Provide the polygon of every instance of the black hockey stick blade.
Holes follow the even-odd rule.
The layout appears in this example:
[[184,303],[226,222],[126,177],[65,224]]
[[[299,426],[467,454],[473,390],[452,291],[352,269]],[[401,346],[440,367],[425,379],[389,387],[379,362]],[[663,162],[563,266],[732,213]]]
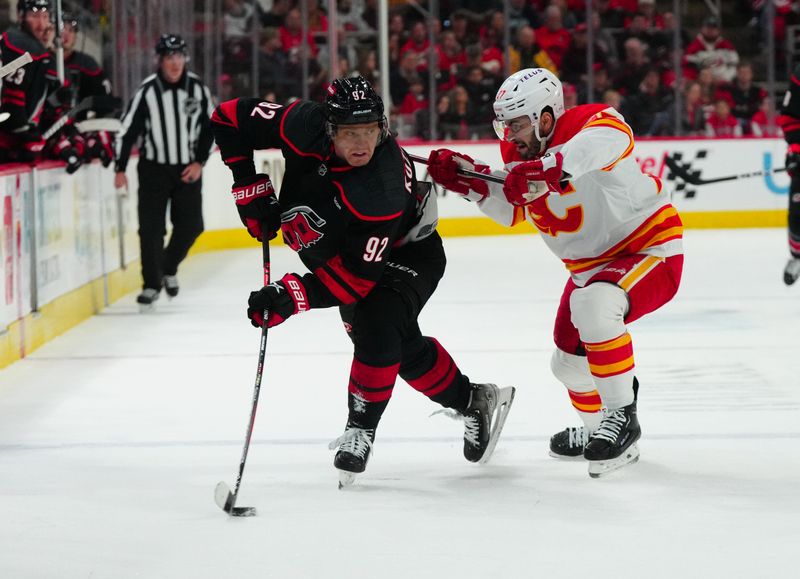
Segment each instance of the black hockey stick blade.
[[691,171],[684,166],[672,156],[666,154],[665,159],[665,163],[670,170],[673,176],[679,178],[684,181],[689,185],[698,186],[763,176],[769,174],[785,172],[786,168],[784,167],[771,170],[761,170],[749,172],[723,177],[708,179],[704,179],[700,178],[700,171]]
[[235,498],[227,484],[222,481],[217,484],[215,491],[215,501],[219,507],[229,515],[239,517],[247,517],[254,516],[258,513],[255,507],[235,507]]
[[[482,173],[465,169],[459,168],[457,172],[468,177],[477,178],[485,181],[503,184],[505,179],[494,175]],[[406,153],[411,160],[418,163],[428,165],[428,159],[420,156],[409,153]]]

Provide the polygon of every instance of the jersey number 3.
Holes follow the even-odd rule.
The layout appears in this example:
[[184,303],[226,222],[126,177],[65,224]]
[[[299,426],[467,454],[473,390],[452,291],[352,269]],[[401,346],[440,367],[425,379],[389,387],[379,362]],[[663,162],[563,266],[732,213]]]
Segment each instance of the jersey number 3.
[[370,237],[367,241],[364,254],[363,255],[363,260],[369,262],[378,262],[382,261],[382,255],[388,243],[388,238],[384,237],[380,238],[376,237]]

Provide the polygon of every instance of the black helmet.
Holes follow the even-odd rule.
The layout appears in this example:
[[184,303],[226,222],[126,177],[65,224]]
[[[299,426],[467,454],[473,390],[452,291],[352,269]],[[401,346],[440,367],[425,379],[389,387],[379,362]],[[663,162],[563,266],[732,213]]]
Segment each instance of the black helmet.
[[381,141],[388,132],[383,102],[381,98],[374,90],[370,83],[362,77],[358,76],[353,78],[336,78],[327,89],[326,108],[328,133],[331,138],[336,135],[336,127],[340,125],[357,124],[379,122],[382,130]]
[[78,31],[80,24],[78,15],[68,12],[62,12],[62,22],[64,26],[70,26],[73,30]]
[[185,55],[187,54],[187,47],[186,43],[181,36],[173,34],[163,34],[156,45],[155,50],[156,54],[161,57],[169,55],[169,54],[178,53]]
[[20,13],[43,11],[51,11],[50,0],[19,0],[17,8]]

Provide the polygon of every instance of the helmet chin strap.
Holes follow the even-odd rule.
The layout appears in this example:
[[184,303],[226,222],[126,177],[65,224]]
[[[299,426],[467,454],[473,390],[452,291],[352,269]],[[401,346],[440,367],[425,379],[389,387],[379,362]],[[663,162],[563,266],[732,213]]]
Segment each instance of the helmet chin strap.
[[540,133],[539,127],[539,123],[534,123],[534,134],[539,143],[539,150],[538,154],[542,154],[546,147],[547,141],[552,135],[554,131],[552,129],[549,135],[543,137]]

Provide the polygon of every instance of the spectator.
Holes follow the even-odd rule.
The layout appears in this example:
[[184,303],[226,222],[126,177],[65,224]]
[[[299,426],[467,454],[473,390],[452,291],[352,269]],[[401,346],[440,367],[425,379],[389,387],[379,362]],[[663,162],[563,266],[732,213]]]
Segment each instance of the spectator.
[[637,13],[641,15],[645,19],[645,28],[651,31],[656,30],[660,30],[664,28],[664,19],[662,15],[657,12],[655,0],[638,0]]
[[262,27],[272,27],[279,28],[285,24],[286,17],[292,5],[292,0],[272,0],[272,5],[268,11],[263,11],[260,3],[257,3],[260,20]]
[[377,57],[377,52],[373,49],[368,49],[366,50],[362,50],[359,54],[356,70],[354,72],[354,76],[361,76],[374,87],[379,93],[379,79]]
[[[560,79],[562,80],[577,85],[585,83],[587,75],[587,66],[588,44],[587,26],[584,22],[576,26],[574,30],[572,41],[565,55],[562,63]],[[594,52],[594,60],[593,64],[604,66],[606,64],[602,50],[595,45]]]
[[710,115],[706,121],[706,136],[711,137],[740,137],[743,133],[742,129],[736,118],[731,113],[731,108],[727,99],[723,98],[718,98],[714,106],[714,112]]
[[767,96],[767,92],[763,88],[757,87],[753,84],[753,72],[751,64],[747,62],[740,62],[736,68],[736,77],[730,86],[723,88],[724,93],[729,99],[733,114],[737,119],[742,127],[745,134],[750,134],[750,122]]
[[630,19],[621,38],[623,47],[625,41],[630,38],[636,38],[640,40],[644,46],[648,56],[652,60],[656,53],[656,49],[657,43],[656,36],[653,31],[649,28],[647,18],[643,13],[635,13]]
[[[764,98],[761,102],[758,110],[751,119],[751,127],[752,135],[758,137],[778,137],[783,138],[783,132],[776,122],[774,110],[770,98]],[[769,116],[771,112],[773,117],[772,127],[770,127]]]
[[440,76],[439,81],[439,90],[444,91],[449,90],[455,86],[457,77],[461,75],[466,65],[466,53],[463,47],[458,43],[455,33],[451,30],[444,30],[440,36],[440,41],[436,44],[436,49],[438,56],[438,63]]
[[401,60],[405,54],[409,53],[413,55],[415,59],[415,67],[418,74],[426,74],[428,67],[428,50],[430,43],[425,22],[417,21],[412,25],[410,37],[400,48],[400,55]]
[[480,61],[480,65],[487,75],[491,76],[498,82],[504,73],[504,51],[501,38],[498,35],[496,28],[490,27],[485,30],[480,39],[480,46],[481,50]]
[[623,104],[623,99],[622,95],[618,91],[611,89],[604,91],[602,98],[602,103],[607,105],[613,108],[619,112],[621,112]]
[[451,92],[450,107],[446,112],[440,116],[440,124],[441,130],[440,139],[451,140],[466,140],[471,139],[475,130],[479,130],[486,125],[477,126],[473,124],[474,120],[475,108],[466,89],[461,85],[457,85]]
[[538,15],[532,4],[526,0],[510,0],[509,5],[509,24],[512,37],[521,28],[526,26],[531,27],[537,27],[540,25]]
[[517,30],[516,37],[516,42],[511,45],[509,52],[510,68],[512,73],[527,68],[544,68],[554,73],[558,73],[558,69],[546,51],[542,50],[540,46],[536,43],[535,30],[530,26],[522,26]]
[[428,107],[429,102],[425,90],[425,85],[419,76],[409,79],[409,91],[400,105],[397,109],[397,114],[412,117],[417,111]]
[[608,65],[615,71],[619,61],[619,53],[615,39],[609,30],[603,25],[599,12],[594,10],[591,15],[591,24],[597,49],[601,50]]
[[575,107],[578,103],[578,95],[577,90],[575,86],[569,83],[562,83],[562,87],[564,100],[564,104],[565,110]]
[[297,93],[293,93],[297,86],[295,79],[291,78],[288,71],[289,63],[289,56],[283,51],[279,30],[273,27],[267,27],[261,32],[258,58],[259,72],[259,83],[258,94],[263,94],[270,90],[274,91],[277,97],[277,102],[282,102],[290,96],[297,96]]
[[245,38],[249,38],[252,32],[252,24],[253,8],[250,3],[245,3],[244,0],[224,0],[223,15],[223,34],[226,41]]
[[549,5],[545,10],[545,24],[536,30],[536,38],[538,43],[548,54],[558,69],[561,68],[563,58],[570,44],[570,34],[563,26],[563,19],[561,9],[555,5]]
[[[291,56],[297,53],[302,44],[302,16],[299,9],[293,7],[287,14],[284,25],[279,28],[279,32],[283,50]],[[319,50],[310,31],[306,39],[312,57],[316,58]]]
[[[437,132],[437,139],[441,139],[445,137],[446,133],[442,126],[443,119],[448,112],[451,106],[451,90],[443,93],[439,95],[436,106]],[[430,132],[430,114],[429,109],[422,109],[416,113],[416,132],[417,136],[428,141],[432,139]]]
[[641,41],[636,38],[630,38],[625,41],[624,48],[625,57],[620,67],[620,71],[615,80],[614,84],[620,92],[627,95],[635,93],[651,66],[644,47]]
[[456,10],[451,17],[451,27],[460,45],[466,47],[478,41],[478,37],[472,29],[470,20],[466,12],[462,10]]
[[701,86],[698,82],[692,81],[687,85],[683,95],[682,103],[681,126],[681,131],[684,136],[701,136],[705,135],[706,125],[706,108],[704,104]]
[[736,74],[736,66],[739,60],[739,55],[731,42],[721,36],[719,20],[713,16],[705,18],[699,34],[686,49],[684,55],[684,74],[687,78],[694,79],[701,68],[707,67],[711,69],[714,82],[718,84],[731,82]]
[[390,68],[390,91],[392,103],[398,107],[404,100],[409,91],[410,83],[411,79],[418,77],[417,69],[418,59],[416,54],[411,51],[406,51],[401,56],[398,66]]
[[672,103],[672,93],[664,88],[661,84],[660,75],[657,69],[650,69],[646,73],[637,91],[627,96],[624,115],[635,134],[647,136],[656,136],[666,134],[669,130],[669,108]]
[[477,66],[471,66],[467,71],[467,73],[461,84],[466,90],[469,95],[470,100],[476,112],[477,117],[473,119],[473,123],[491,125],[494,118],[491,105],[495,98],[498,89],[497,84],[494,78],[485,74],[484,68]]

